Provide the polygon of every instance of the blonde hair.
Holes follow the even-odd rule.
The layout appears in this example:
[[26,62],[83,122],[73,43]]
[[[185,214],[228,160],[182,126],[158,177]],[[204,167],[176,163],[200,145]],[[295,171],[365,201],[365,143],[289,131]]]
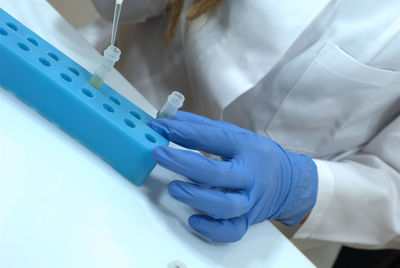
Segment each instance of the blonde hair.
[[[186,21],[192,21],[196,19],[202,15],[206,13],[215,11],[222,2],[224,0],[196,0],[195,2],[186,13]],[[179,19],[180,15],[181,15],[184,3],[184,0],[169,0],[169,6],[171,7],[170,16],[167,28],[165,39],[165,44],[168,45],[173,38]]]

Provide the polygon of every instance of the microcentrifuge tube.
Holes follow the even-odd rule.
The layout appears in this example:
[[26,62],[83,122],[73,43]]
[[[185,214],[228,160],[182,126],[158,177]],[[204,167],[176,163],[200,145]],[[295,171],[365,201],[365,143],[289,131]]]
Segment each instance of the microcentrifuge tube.
[[172,118],[177,111],[182,107],[185,99],[184,95],[177,91],[173,91],[168,97],[166,102],[158,113],[156,118]]
[[92,77],[89,82],[90,85],[99,90],[100,90],[106,76],[111,70],[114,66],[116,62],[120,59],[121,51],[116,47],[112,45],[110,45],[104,52],[104,54]]

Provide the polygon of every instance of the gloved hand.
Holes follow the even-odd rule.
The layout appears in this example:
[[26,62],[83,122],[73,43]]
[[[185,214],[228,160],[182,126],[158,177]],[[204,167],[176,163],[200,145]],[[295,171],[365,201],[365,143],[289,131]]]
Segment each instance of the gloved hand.
[[312,209],[316,201],[318,180],[316,165],[310,157],[286,151],[272,140],[240,127],[224,122],[212,120],[186,112],[177,112],[173,119],[156,119],[149,124],[153,129],[171,141],[184,147],[222,156],[223,161],[208,158],[196,152],[176,149],[165,146],[156,147],[152,153],[153,159],[163,167],[185,176],[195,183],[174,181],[169,184],[168,191],[172,197],[204,213],[191,216],[188,221],[190,226],[199,233],[215,242],[232,242],[241,239],[250,225],[266,220],[275,219],[287,225],[294,225],[300,222]]

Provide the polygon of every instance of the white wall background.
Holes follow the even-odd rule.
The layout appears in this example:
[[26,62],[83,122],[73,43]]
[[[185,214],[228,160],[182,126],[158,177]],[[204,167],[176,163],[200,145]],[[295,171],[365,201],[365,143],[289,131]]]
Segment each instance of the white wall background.
[[47,0],[52,6],[76,28],[79,28],[99,18],[99,15],[93,5],[91,0]]

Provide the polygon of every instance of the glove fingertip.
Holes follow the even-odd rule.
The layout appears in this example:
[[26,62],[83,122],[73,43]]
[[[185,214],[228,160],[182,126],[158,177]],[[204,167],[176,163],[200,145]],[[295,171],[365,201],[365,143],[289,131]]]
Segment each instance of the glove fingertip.
[[204,215],[194,215],[189,218],[188,223],[195,231],[216,243],[226,243],[235,242],[242,239],[248,228],[245,217],[241,217],[227,220],[216,220],[208,216]]
[[193,215],[191,216],[190,216],[188,220],[188,224],[194,229],[196,230],[199,225],[199,217],[197,215]]
[[169,148],[166,146],[158,146],[151,151],[151,155],[153,159],[155,162],[160,164],[166,157],[166,148]]
[[189,226],[198,233],[204,237],[214,242],[223,242],[218,240],[218,235],[216,235],[217,230],[215,228],[216,221],[212,218],[211,217],[206,215],[197,214],[189,217],[188,222]]
[[166,119],[156,119],[151,121],[147,124],[147,125],[155,131],[161,135],[168,139],[169,135],[169,131],[168,128],[166,128],[164,124],[163,124]]
[[208,230],[207,226],[204,226],[204,222],[201,218],[205,216],[203,215],[193,215],[189,217],[188,222],[189,226],[197,233],[203,238],[204,238],[209,241],[216,242],[215,239],[212,234],[214,232]]
[[181,119],[189,117],[192,114],[184,111],[182,111],[178,110],[174,115],[172,118],[172,119],[177,120],[181,120]]
[[176,199],[180,197],[182,195],[178,194],[181,192],[181,187],[178,180],[177,182],[176,180],[171,182],[168,185],[168,193],[173,197]]
[[147,123],[148,126],[154,130],[158,127],[158,123],[156,119],[153,120]]

